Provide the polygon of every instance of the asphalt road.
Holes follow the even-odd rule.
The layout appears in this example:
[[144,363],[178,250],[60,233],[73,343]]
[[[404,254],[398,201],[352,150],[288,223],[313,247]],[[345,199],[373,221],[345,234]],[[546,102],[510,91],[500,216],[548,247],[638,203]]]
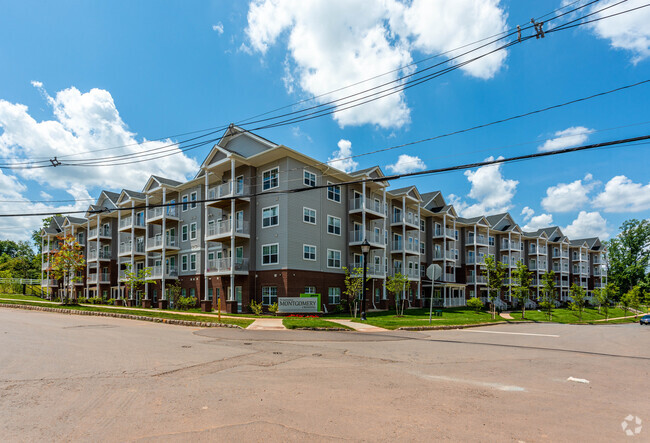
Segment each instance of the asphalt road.
[[[450,331],[373,333],[296,331],[252,331],[229,329],[201,329],[99,317],[86,317],[0,308],[0,441],[327,441],[331,440],[378,441],[650,441],[650,377],[650,327],[627,325],[580,326],[535,324],[498,326]],[[626,437],[620,424],[629,413],[646,421],[639,435]],[[590,382],[568,381],[569,376]]]

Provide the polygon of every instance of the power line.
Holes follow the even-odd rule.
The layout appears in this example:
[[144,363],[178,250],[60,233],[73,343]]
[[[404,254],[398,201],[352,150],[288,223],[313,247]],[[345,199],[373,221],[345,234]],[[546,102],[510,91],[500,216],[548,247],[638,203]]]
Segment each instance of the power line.
[[[409,177],[432,175],[475,168],[492,165],[508,163],[553,156],[602,148],[612,147],[623,144],[630,144],[629,146],[645,145],[649,143],[632,143],[650,140],[650,134],[642,136],[597,143],[562,149],[549,152],[534,153],[506,158],[501,158],[435,169],[392,175],[376,178],[370,178],[351,180],[332,184],[320,185],[282,190],[272,190],[253,193],[245,195],[232,196],[208,199],[195,200],[191,202],[172,202],[111,209],[105,208],[98,210],[76,211],[68,211],[64,214],[86,213],[95,214],[108,213],[184,205],[192,203],[196,204],[223,201],[227,201],[238,198],[249,198],[261,195],[288,194],[305,192],[337,186],[344,186],[372,182],[384,182]],[[0,214],[1,218],[12,217],[19,217],[61,215],[60,211],[58,212],[28,213]]]

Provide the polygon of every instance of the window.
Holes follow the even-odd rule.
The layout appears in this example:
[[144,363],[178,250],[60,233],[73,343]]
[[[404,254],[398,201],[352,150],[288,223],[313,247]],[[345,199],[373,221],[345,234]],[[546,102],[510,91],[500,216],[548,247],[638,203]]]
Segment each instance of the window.
[[264,265],[273,264],[277,264],[279,261],[278,244],[262,245],[262,264]]
[[182,237],[182,241],[188,241],[188,226],[186,225],[182,225],[181,229]]
[[184,288],[182,288],[181,293],[182,297],[186,297],[186,289]]
[[307,244],[303,245],[303,259],[305,260],[316,261],[316,246],[310,245],[305,245]]
[[213,288],[208,288],[207,300],[208,300],[212,301],[213,299]]
[[190,288],[190,293],[189,291],[190,297],[194,297],[196,296],[196,292],[195,288]]
[[332,250],[328,249],[327,252],[327,267],[330,268],[340,268],[341,266],[341,251],[337,250]]
[[270,170],[263,172],[263,190],[268,190],[279,186],[279,168],[277,167]]
[[191,271],[195,271],[196,269],[196,257],[197,259],[196,253],[194,253],[190,255],[190,269]]
[[421,242],[423,243],[420,243],[420,252],[421,254],[425,254],[426,250],[425,252],[425,242]]
[[328,215],[327,217],[328,223],[327,232],[331,234],[337,235],[341,235],[341,220],[340,218]]
[[314,286],[306,286],[305,289],[304,293],[307,294],[316,294],[316,287]]
[[491,236],[489,238],[489,246],[495,246],[495,237]]
[[316,174],[306,170],[304,170],[304,185],[312,187],[316,186]]
[[78,235],[77,240],[79,244],[83,245],[84,243],[84,232],[79,232]]
[[188,200],[188,196],[187,195],[183,195],[185,196],[182,196],[182,203],[183,201],[182,207],[182,211],[184,212],[188,210],[188,203],[187,205]]
[[277,287],[275,286],[263,286],[262,289],[262,304],[265,305],[270,305],[276,302],[277,300]]
[[353,257],[353,268],[363,269],[363,255],[361,254],[357,254],[355,253]]
[[420,220],[420,230],[421,232],[425,232],[425,222],[424,220]]
[[188,259],[187,255],[182,255],[181,258],[181,270],[183,271],[187,271],[188,269]]
[[262,227],[264,228],[273,226],[277,226],[279,223],[279,206],[277,205],[271,207],[263,208],[262,213]]
[[197,236],[197,223],[195,222],[190,224],[190,239],[192,240],[196,240]]
[[197,206],[196,199],[197,201],[197,192],[195,191],[196,192],[192,192],[190,196],[190,199],[192,202],[190,206],[191,209],[195,209]]
[[306,223],[312,224],[316,224],[316,210],[310,208],[304,207],[303,208],[303,221]]
[[327,199],[332,201],[339,202],[341,201],[341,190],[340,186],[331,184],[332,183],[328,182],[327,195]]
[[334,288],[328,288],[328,300],[329,304],[339,304],[340,302],[341,289],[336,287]]
[[214,260],[214,252],[209,252],[208,255],[208,260],[210,261]]

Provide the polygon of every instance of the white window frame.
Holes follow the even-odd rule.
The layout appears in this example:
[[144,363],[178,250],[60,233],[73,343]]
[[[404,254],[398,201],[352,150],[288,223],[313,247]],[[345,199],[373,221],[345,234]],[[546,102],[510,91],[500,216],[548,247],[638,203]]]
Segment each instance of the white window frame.
[[[279,187],[279,166],[278,166],[271,168],[262,172],[262,190],[265,191],[273,189]],[[273,186],[266,187],[265,176],[265,174],[270,173],[274,172],[272,171],[277,171],[277,185]],[[269,179],[271,184],[272,186],[272,178]]]
[[[280,255],[279,248],[279,243],[273,243],[269,244],[265,244],[261,246],[261,262],[262,266],[275,265],[279,264]],[[267,247],[273,247],[274,245],[277,249],[276,250],[277,261],[276,262],[272,262],[264,263],[264,248]],[[273,254],[269,253],[268,255],[270,256]]]
[[182,207],[182,212],[186,212],[188,210],[189,206],[189,198],[187,194],[181,197]]
[[189,228],[187,224],[181,226],[181,240],[185,242],[188,241],[189,237]]
[[[333,216],[332,216],[328,214],[327,217],[327,233],[332,235],[341,236],[342,227],[341,218]],[[334,232],[330,232],[330,219],[334,220],[338,220],[338,228],[339,232],[338,233]],[[335,231],[336,226],[332,225]]]
[[196,240],[197,238],[197,228],[198,230],[197,224],[198,223],[194,222],[190,224],[189,232],[189,236],[190,240]]
[[[340,269],[342,265],[342,255],[340,250],[328,249],[327,250],[327,268],[334,269]],[[330,252],[333,253],[338,253],[338,258],[339,266],[330,266]],[[333,256],[332,260],[336,261],[336,260]]]
[[191,255],[190,253],[189,266],[190,271],[196,271],[197,267],[197,255],[196,253],[192,253]]
[[[316,225],[317,223],[317,210],[307,207],[303,207],[303,222],[309,224]],[[306,215],[305,212],[307,211],[313,211],[313,222],[305,220]]]
[[[310,261],[317,261],[317,248],[315,245],[303,244],[303,260]],[[308,259],[307,254],[312,255],[312,254],[307,252],[305,248],[313,248],[313,258],[309,258]]]
[[[279,205],[275,205],[271,206],[262,208],[262,229],[263,229],[271,227],[279,226]],[[265,211],[274,209],[275,208],[277,212],[275,216],[277,220],[274,224],[265,225],[265,218],[264,213]],[[271,221],[268,223],[271,223],[273,218],[273,216],[267,218]]]
[[190,194],[190,209],[194,209],[197,207],[197,203],[196,202],[198,198],[198,193],[195,191]]
[[317,294],[316,290],[317,292],[316,286],[305,286],[304,293],[305,294]]
[[[328,290],[328,304],[340,304],[341,291],[341,287],[329,287]],[[338,297],[338,301],[336,301],[337,299]]]
[[188,262],[188,257],[186,254],[181,256],[181,271],[186,272],[188,271],[188,266],[189,260]]
[[[303,184],[306,186],[311,187],[315,187],[317,184],[317,174],[307,169],[303,169]],[[313,180],[313,185],[312,183]]]
[[278,295],[277,286],[262,286],[262,305],[267,306],[277,302]]
[[[334,183],[328,181],[327,194],[327,199],[334,202],[341,203],[341,186]],[[332,194],[335,198],[330,198],[330,188],[332,188]],[[338,195],[334,190],[338,189]],[[336,199],[337,194],[338,196],[338,200],[336,200]]]

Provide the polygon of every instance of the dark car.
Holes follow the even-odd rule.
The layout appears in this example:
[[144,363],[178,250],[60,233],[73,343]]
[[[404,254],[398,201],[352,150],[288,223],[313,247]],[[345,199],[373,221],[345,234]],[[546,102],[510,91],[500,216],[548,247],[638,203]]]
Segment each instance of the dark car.
[[645,315],[641,317],[639,321],[641,325],[646,325],[650,324],[650,315]]

